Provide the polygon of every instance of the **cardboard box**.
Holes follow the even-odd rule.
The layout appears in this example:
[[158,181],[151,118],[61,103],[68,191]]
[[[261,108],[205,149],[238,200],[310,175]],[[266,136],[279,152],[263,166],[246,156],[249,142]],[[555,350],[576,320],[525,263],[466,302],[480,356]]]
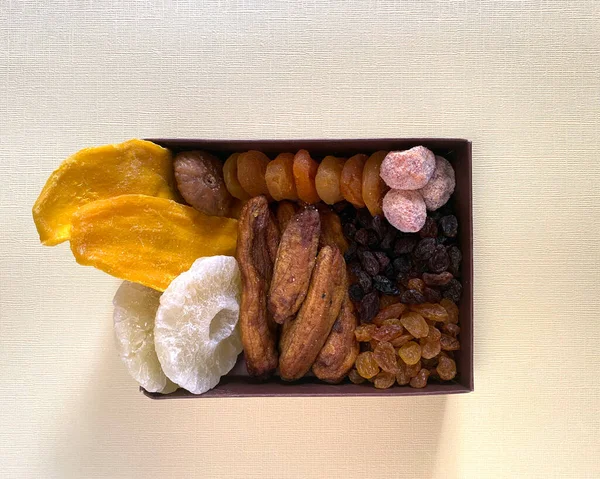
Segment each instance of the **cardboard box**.
[[154,399],[236,397],[283,396],[398,396],[466,393],[474,390],[473,365],[473,240],[472,217],[472,149],[469,140],[459,139],[412,138],[405,139],[296,140],[205,140],[183,139],[150,139],[154,142],[170,149],[174,152],[197,149],[206,150],[225,160],[231,153],[253,149],[262,151],[273,158],[280,152],[294,152],[305,148],[317,157],[329,154],[348,157],[357,153],[369,154],[379,150],[402,150],[421,145],[448,159],[454,167],[456,175],[456,189],[452,197],[459,224],[459,245],[463,255],[461,280],[463,288],[459,317],[461,350],[456,352],[458,375],[454,381],[446,383],[431,382],[424,390],[397,386],[384,390],[375,389],[369,382],[357,386],[348,381],[338,385],[325,384],[312,376],[290,384],[273,377],[269,382],[258,382],[249,377],[242,356],[231,372],[222,379],[218,386],[202,395],[194,395],[182,389],[167,395],[148,392],[140,388],[145,395]]

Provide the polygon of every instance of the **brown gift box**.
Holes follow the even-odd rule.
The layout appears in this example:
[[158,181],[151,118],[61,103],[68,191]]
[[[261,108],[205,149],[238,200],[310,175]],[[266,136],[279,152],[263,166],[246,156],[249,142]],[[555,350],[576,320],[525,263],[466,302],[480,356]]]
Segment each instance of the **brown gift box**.
[[194,395],[182,389],[170,394],[150,393],[140,388],[145,395],[154,399],[236,397],[279,396],[394,396],[449,394],[472,392],[474,388],[473,369],[473,246],[472,215],[472,150],[470,141],[462,139],[411,138],[403,139],[296,140],[205,140],[183,139],[154,139],[150,140],[175,152],[196,149],[207,150],[225,160],[230,153],[255,149],[272,156],[282,152],[294,152],[300,149],[306,149],[317,156],[329,154],[348,157],[357,153],[370,153],[380,150],[405,150],[420,144],[449,160],[456,172],[456,188],[452,198],[459,223],[459,245],[463,254],[461,279],[463,290],[460,305],[460,336],[461,350],[456,352],[458,374],[456,380],[446,383],[431,382],[423,389],[396,386],[383,390],[376,389],[368,381],[358,386],[347,381],[337,385],[326,384],[313,377],[306,377],[294,383],[287,383],[275,377],[266,382],[257,382],[248,376],[242,354],[235,366],[220,382],[215,388],[201,395]]

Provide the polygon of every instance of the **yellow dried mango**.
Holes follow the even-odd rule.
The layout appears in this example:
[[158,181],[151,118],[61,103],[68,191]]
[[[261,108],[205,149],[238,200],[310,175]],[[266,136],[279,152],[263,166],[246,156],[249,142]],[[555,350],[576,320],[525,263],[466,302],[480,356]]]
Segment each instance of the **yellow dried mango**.
[[83,149],[68,158],[51,174],[33,207],[33,217],[41,241],[44,245],[53,246],[70,238],[71,220],[73,213],[82,206],[94,201],[126,194],[142,194],[172,199],[176,199],[173,178],[172,157],[170,151],[151,142],[134,139],[120,144],[108,145]]
[[71,236],[71,249],[78,263],[93,266],[116,277],[164,291],[175,277],[187,270],[198,257],[235,254],[237,234],[237,220],[222,217],[208,216],[194,209],[171,200],[143,195],[123,195],[117,197],[96,201],[80,208],[72,217]]

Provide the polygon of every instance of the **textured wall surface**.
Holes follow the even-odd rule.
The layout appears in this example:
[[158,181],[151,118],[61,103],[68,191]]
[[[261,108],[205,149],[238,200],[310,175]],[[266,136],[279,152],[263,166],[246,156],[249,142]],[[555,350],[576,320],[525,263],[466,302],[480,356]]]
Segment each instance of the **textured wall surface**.
[[[0,478],[253,477],[259,478],[444,477],[600,478],[599,360],[600,206],[600,1],[527,1],[249,1],[0,1]],[[243,399],[152,402],[142,396],[117,359],[112,337],[111,300],[119,281],[74,263],[66,244],[52,249],[39,246],[29,210],[51,170],[65,157],[83,147],[148,136],[161,137],[256,138],[445,136],[470,138],[474,145],[475,285],[475,393],[459,397],[363,399]]]

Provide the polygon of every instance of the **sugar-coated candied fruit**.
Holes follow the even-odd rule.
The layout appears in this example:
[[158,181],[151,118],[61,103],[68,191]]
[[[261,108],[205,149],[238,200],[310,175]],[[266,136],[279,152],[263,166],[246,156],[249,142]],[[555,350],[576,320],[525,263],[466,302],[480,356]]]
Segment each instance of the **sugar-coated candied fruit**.
[[430,150],[422,146],[417,146],[408,150],[402,151],[392,151],[387,154],[381,165],[380,176],[388,186],[395,189],[408,190],[417,190],[426,186],[433,174],[436,167],[436,157]]
[[388,191],[383,199],[382,208],[385,216],[391,225],[400,231],[407,233],[411,233],[418,232],[424,225],[427,217],[425,204],[420,193],[416,191],[409,191],[393,189]]
[[437,210],[446,203],[447,203],[455,188],[455,174],[451,164],[444,158],[440,156],[435,156],[435,169],[432,176],[426,184],[420,187],[420,191],[428,210],[433,211]]

